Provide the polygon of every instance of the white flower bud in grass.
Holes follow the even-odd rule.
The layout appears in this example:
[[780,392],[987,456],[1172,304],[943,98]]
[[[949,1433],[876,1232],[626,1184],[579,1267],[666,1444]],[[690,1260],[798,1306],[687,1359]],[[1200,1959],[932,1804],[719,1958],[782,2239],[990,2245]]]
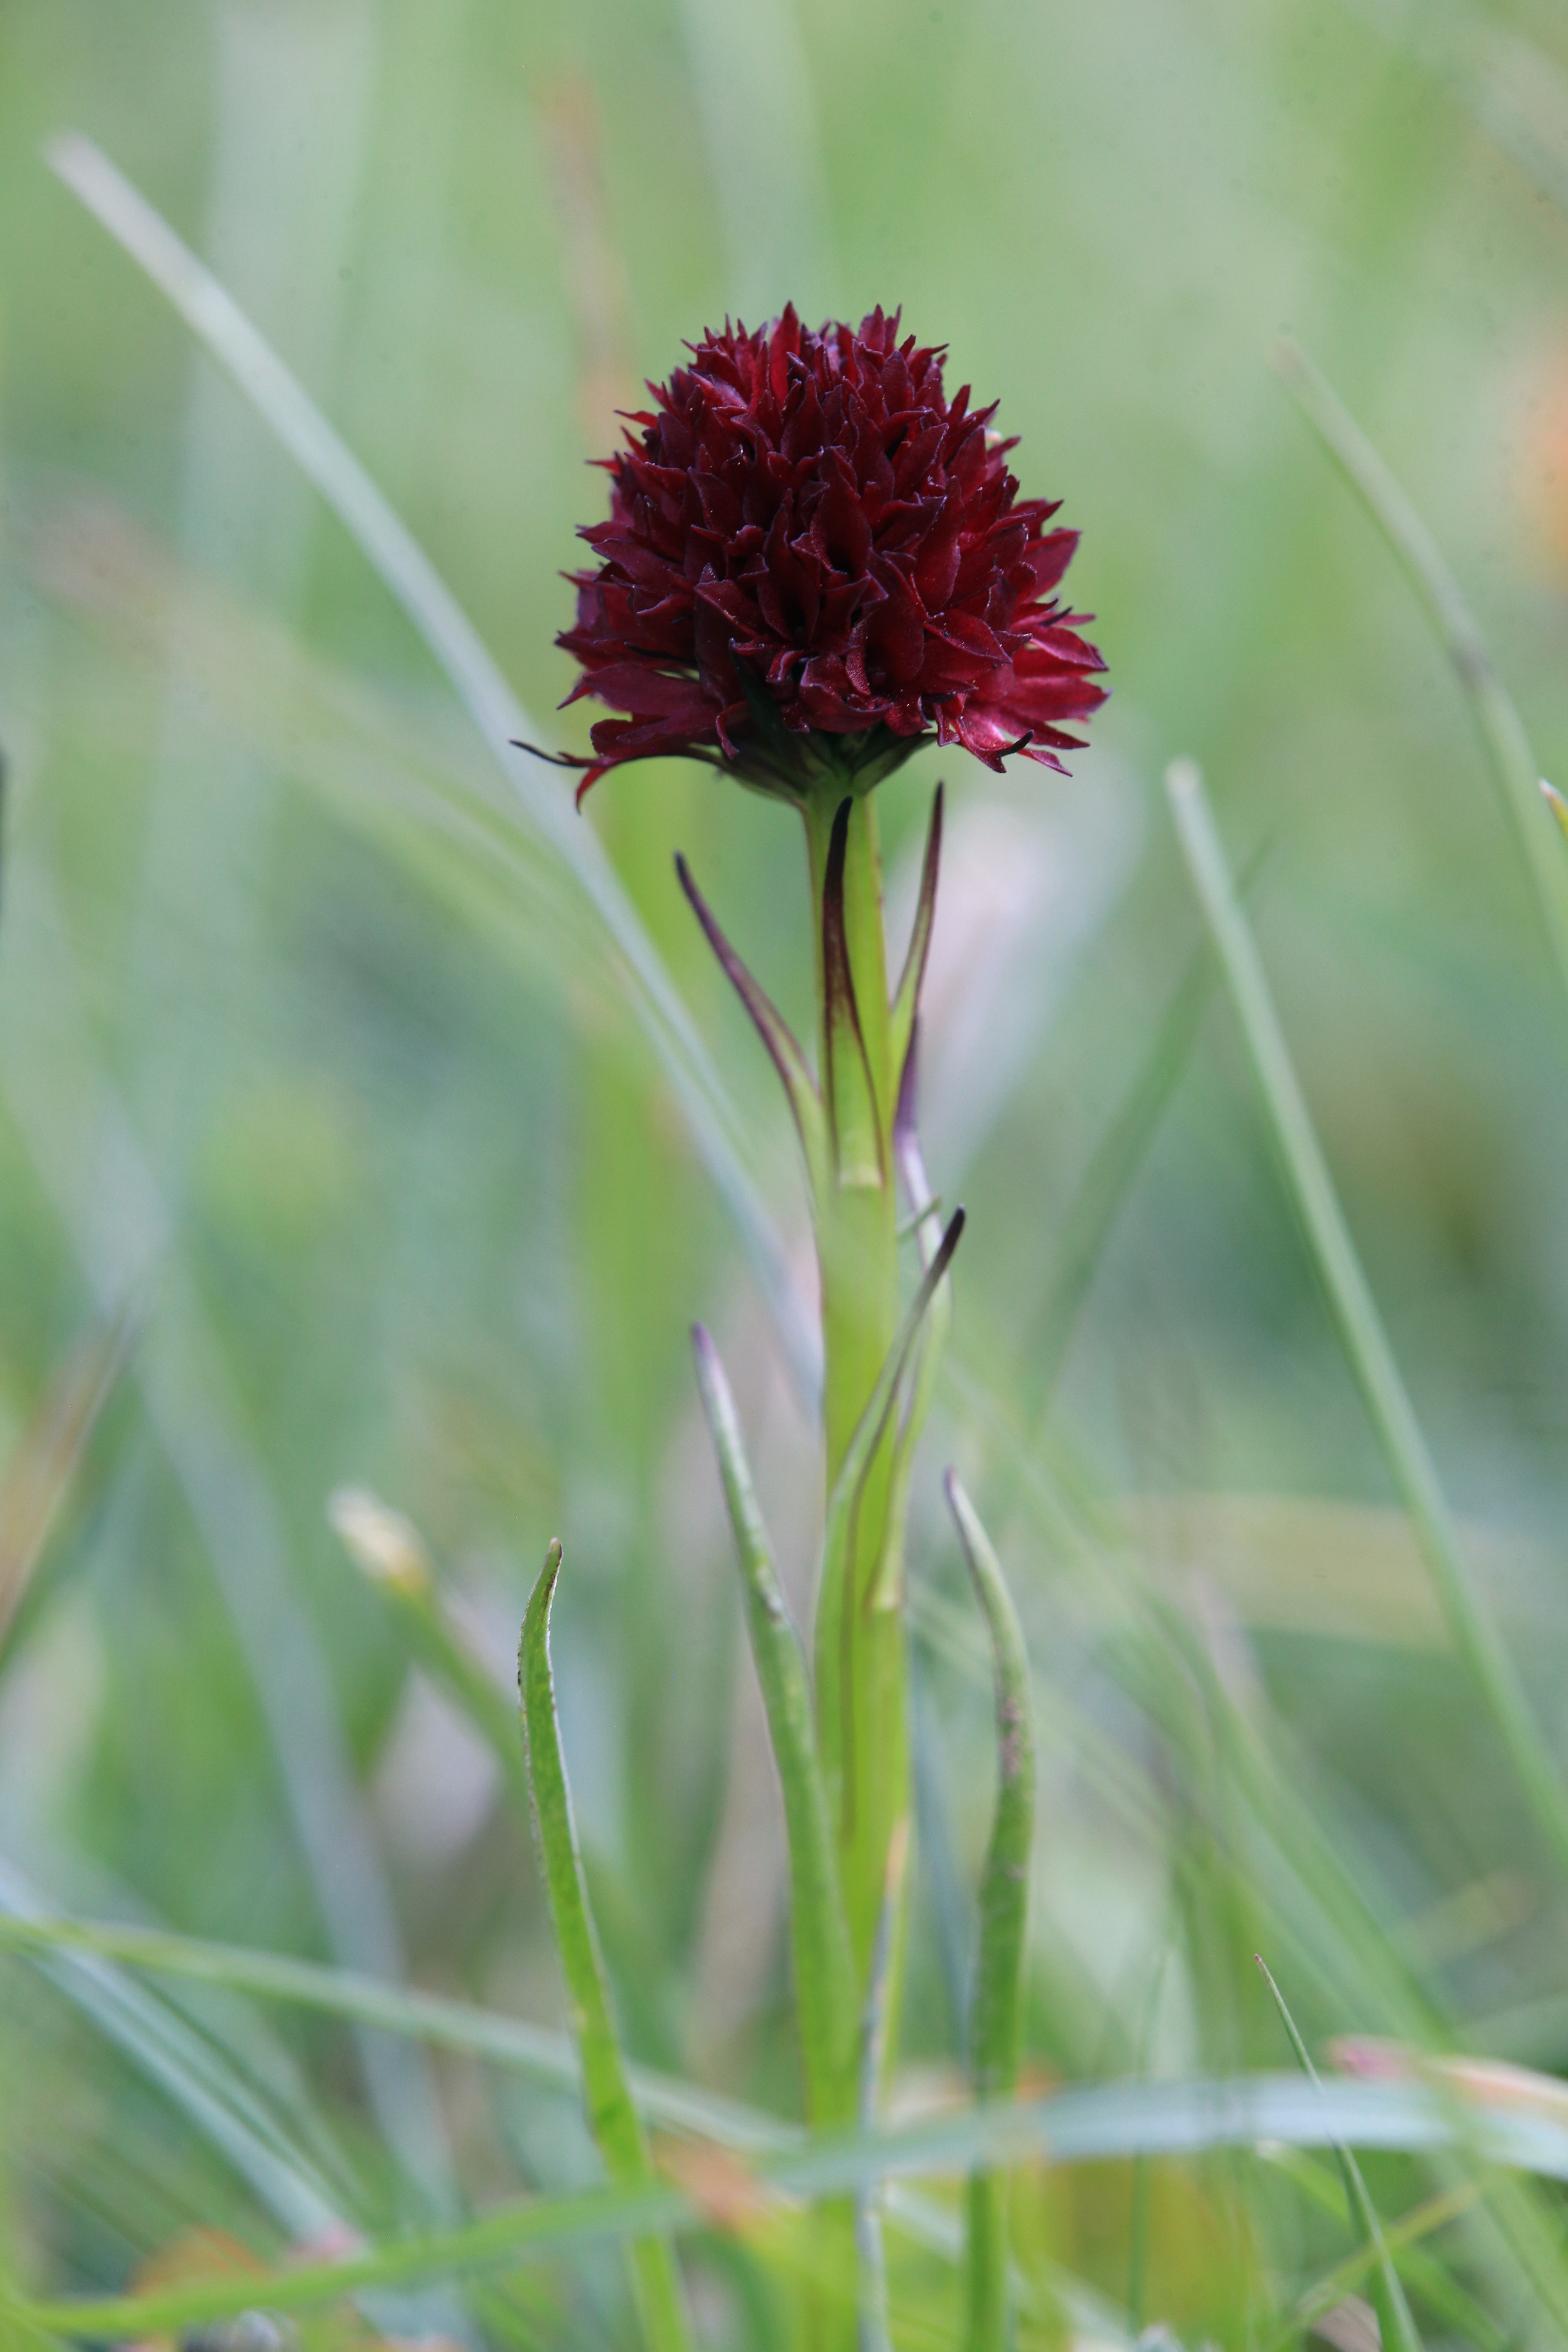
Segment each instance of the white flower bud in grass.
[[347,1486],[335,1490],[329,1500],[327,1518],[360,1569],[374,1581],[392,1585],[416,1597],[428,1593],[432,1581],[429,1557],[413,1523],[365,1488]]

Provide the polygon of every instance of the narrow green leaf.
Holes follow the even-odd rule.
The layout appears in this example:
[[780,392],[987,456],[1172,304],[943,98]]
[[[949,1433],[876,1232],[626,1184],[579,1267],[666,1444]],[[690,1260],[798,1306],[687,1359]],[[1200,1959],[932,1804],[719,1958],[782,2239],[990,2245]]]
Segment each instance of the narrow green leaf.
[[[233,1947],[152,1929],[47,1916],[0,1916],[0,1953],[83,1952],[147,1974],[188,1979],[310,2010],[454,2051],[564,2087],[579,2086],[583,2074],[575,2047],[567,2036],[456,2000],[407,1989],[385,1980],[285,1955]],[[627,2084],[638,2110],[650,2123],[742,2152],[775,2149],[800,2136],[782,2120],[645,2068],[627,2066]]]
[[[1380,2221],[1354,2155],[1347,2143],[1337,2137],[1331,2142],[1343,2180],[1350,2210],[1373,2256],[1373,2290],[1384,2352],[1422,2352],[1421,2341],[1386,2243]],[[1279,1987],[1260,1955],[1256,1959],[1277,2006],[1298,2061],[1310,2082],[1321,2092],[1323,2086]]]
[[[534,1817],[556,1938],[582,2068],[584,2100],[591,2128],[613,2182],[658,2196],[647,2139],[628,2088],[589,1903],[561,1746],[549,1644],[550,1611],[563,1554],[559,1541],[552,1541],[526,1612],[520,1653],[520,1688]],[[631,2254],[636,2295],[650,2352],[686,2352],[689,2337],[679,2279],[668,2238],[658,2233],[637,2238]]]
[[413,1525],[363,1489],[337,1489],[329,1502],[329,1520],[356,1564],[384,1598],[390,1617],[411,1657],[447,1690],[495,1756],[526,1819],[530,1810],[530,1786],[513,1708],[503,1688],[475,1655],[447,1616],[424,1545]]
[[819,1197],[830,1173],[825,1113],[816,1085],[795,1035],[732,946],[696,884],[683,854],[677,853],[675,862],[679,881],[718,961],[756,1027],[784,1087],[802,1144],[814,1195]]
[[128,1307],[95,1328],[71,1352],[49,1383],[36,1412],[20,1433],[0,1475],[0,1660],[4,1660],[23,1603],[43,1554],[55,1517],[100,1412],[117,1385],[133,1345],[136,1317]]
[[[1426,2252],[1422,2241],[1471,2211],[1482,2199],[1480,2183],[1465,2180],[1429,2198],[1383,2229],[1383,2242],[1390,2257],[1463,2342],[1474,2345],[1477,2352],[1510,2352],[1518,2341],[1455,2282],[1445,2263]],[[1354,2250],[1298,2297],[1294,2306],[1261,2347],[1259,2352],[1292,2352],[1312,2327],[1342,2300],[1362,2286],[1377,2263],[1378,2249],[1368,2241]],[[1279,2159],[1290,2180],[1324,2210],[1346,2222],[1351,2213],[1342,2179],[1303,2152],[1288,2151]]]
[[[952,1284],[945,1273],[937,1282],[918,1342],[913,1377],[908,1384],[893,1454],[889,1508],[889,1524],[904,1526],[916,1452],[934,1400],[952,1324]],[[929,1184],[919,1140],[915,1112],[919,1027],[918,1010],[905,1055],[893,1135],[893,1159],[910,1206],[914,1233],[922,1270],[928,1272],[942,1242],[940,1205]],[[895,1606],[901,1596],[896,1588],[902,1566],[901,1551],[885,1558],[872,1605]]]
[[51,2352],[51,2347],[58,2346],[58,2338],[55,2332],[37,2326],[6,2278],[0,2276],[0,2344],[6,2346],[6,2352]]
[[304,2150],[216,2042],[155,1992],[126,1978],[112,1955],[51,1937],[30,1888],[7,1866],[0,1865],[0,1946],[27,1952],[42,1974],[163,2093],[292,2237],[310,2238],[352,2227],[360,2217],[328,2171]]
[[[979,1940],[968,2023],[968,2063],[976,2097],[983,2102],[1010,2095],[1016,2086],[1021,2050],[1023,1986],[1036,1790],[1032,1683],[1023,1633],[999,1561],[973,1505],[952,1468],[943,1483],[969,1572],[986,1622],[993,1653],[998,1759],[997,1801],[981,1885]],[[976,2168],[968,2184],[967,2352],[1003,2352],[1010,2330],[1005,2180],[990,2168]]]
[[[875,1587],[864,1593],[849,1591],[849,1564],[855,1557],[856,1522],[868,1474],[904,1386],[905,1376],[928,1314],[940,1292],[965,1223],[963,1206],[954,1210],[885,1360],[874,1389],[850,1438],[826,1507],[817,1606],[816,1682],[816,1696],[817,1722],[830,1721],[841,1700],[840,1662],[845,1646],[835,1633],[846,1609],[870,1608],[888,1596]],[[829,1786],[830,1805],[836,1801],[836,1791]]]
[[[791,2198],[851,2194],[876,2179],[948,2177],[986,2162],[1008,2165],[1032,2157],[1061,2164],[1135,2157],[1174,2157],[1268,2142],[1316,2148],[1334,2142],[1422,2154],[1455,2147],[1489,2162],[1568,2181],[1568,2127],[1544,2118],[1525,2118],[1500,2095],[1467,2097],[1461,2116],[1426,2085],[1334,2079],[1315,2088],[1298,2075],[1268,2074],[1229,2080],[1113,2084],[1021,2103],[1000,2101],[941,2116],[895,2131],[821,2134],[759,2162],[753,2171],[758,2186]],[[700,2225],[705,2217],[674,2187],[613,2184],[576,2196],[508,2205],[470,2224],[377,2245],[352,2257],[268,2275],[265,2307],[282,2313],[303,2310],[374,2287],[552,2257],[574,2246],[611,2243]],[[162,2336],[255,2307],[261,2292],[257,2279],[229,2275],[145,2295],[22,2305],[26,2323],[71,2340],[92,2342]]]
[[1542,805],[1540,771],[1516,708],[1492,664],[1484,638],[1432,535],[1388,467],[1316,366],[1294,342],[1286,338],[1276,347],[1272,365],[1375,521],[1412,584],[1458,677],[1494,771],[1532,883],[1546,938],[1564,986],[1568,988],[1568,866],[1556,853]]
[[1181,761],[1166,772],[1167,790],[1190,870],[1212,933],[1300,1223],[1389,1471],[1405,1504],[1455,1646],[1500,1738],[1539,1826],[1568,1873],[1568,1790],[1470,1571],[1448,1506],[1377,1311],[1302,1096],[1252,935],[1237,901],[1195,764]]
[[827,1507],[824,1540],[824,1591],[836,1564],[841,1567],[866,1472],[886,1431],[928,1312],[944,1279],[963,1230],[967,1213],[961,1205],[954,1210],[890,1348],[877,1383],[852,1435]]
[[1542,779],[1541,789],[1550,810],[1564,835],[1568,837],[1568,803],[1558,791]]
[[920,999],[932,934],[940,867],[944,807],[944,786],[939,782],[933,797],[917,906],[905,962],[890,1009],[890,1066],[901,1097],[918,1022]]
[[854,2111],[858,2014],[854,1971],[829,1812],[816,1747],[812,1705],[805,1657],[779,1582],[747,1462],[734,1402],[715,1346],[700,1324],[692,1333],[699,1391],[718,1457],[742,1580],[749,1635],[782,1788],[787,1832],[791,1883],[791,1928],[798,2017],[810,2114],[818,2124],[847,2119]]

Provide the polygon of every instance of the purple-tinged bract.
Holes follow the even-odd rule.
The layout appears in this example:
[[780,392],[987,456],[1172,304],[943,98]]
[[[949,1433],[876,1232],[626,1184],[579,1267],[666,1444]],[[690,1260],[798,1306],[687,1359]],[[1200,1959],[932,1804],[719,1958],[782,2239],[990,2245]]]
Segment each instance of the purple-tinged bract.
[[921,347],[879,308],[860,324],[803,329],[792,306],[766,329],[706,333],[667,384],[648,386],[656,406],[630,416],[626,446],[604,463],[612,478],[610,519],[582,530],[598,565],[577,573],[578,623],[557,639],[583,668],[569,701],[589,694],[621,715],[597,721],[583,791],[608,768],[639,758],[679,753],[705,758],[760,787],[800,797],[827,765],[868,786],[928,738],[962,744],[994,770],[1014,751],[1055,768],[1079,739],[1063,730],[1103,702],[1101,658],[1056,594],[1078,533],[1048,527],[1056,504],[1020,497],[1005,441],[988,430],[995,406],[972,410],[967,385],[950,403],[942,390],[942,347]]

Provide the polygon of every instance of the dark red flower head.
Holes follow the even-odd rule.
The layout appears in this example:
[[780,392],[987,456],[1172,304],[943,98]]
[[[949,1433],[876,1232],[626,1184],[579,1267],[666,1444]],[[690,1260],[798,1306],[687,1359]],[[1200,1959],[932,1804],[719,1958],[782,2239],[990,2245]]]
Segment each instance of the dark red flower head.
[[967,385],[950,403],[942,389],[942,349],[899,339],[900,312],[805,331],[792,307],[764,330],[706,333],[667,385],[649,385],[656,407],[630,416],[626,446],[604,464],[612,476],[610,520],[581,530],[599,562],[577,574],[578,624],[557,639],[583,667],[570,701],[588,694],[624,715],[597,721],[582,792],[607,768],[639,758],[678,753],[705,758],[753,784],[799,798],[826,769],[868,787],[927,739],[961,743],[994,770],[1015,751],[1058,769],[1058,751],[1079,745],[1062,724],[1085,719],[1105,699],[1100,656],[1054,594],[1077,542],[1076,531],[1047,529],[1056,505],[1021,498],[1005,459],[1014,444],[987,431],[994,407],[972,411]]

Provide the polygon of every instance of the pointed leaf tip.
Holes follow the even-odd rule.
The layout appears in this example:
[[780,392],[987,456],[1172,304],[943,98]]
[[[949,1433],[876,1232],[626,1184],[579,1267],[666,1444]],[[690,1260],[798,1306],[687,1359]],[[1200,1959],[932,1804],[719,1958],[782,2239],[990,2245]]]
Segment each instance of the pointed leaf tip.
[[683,853],[677,851],[674,861],[678,880],[719,962],[752,1019],[783,1084],[799,1132],[813,1185],[818,1187],[825,1174],[825,1132],[817,1090],[804,1055],[791,1029],[731,944],[696,883]]
[[[848,1525],[870,1463],[898,1401],[925,1318],[950,1266],[966,1223],[966,1211],[957,1206],[926,1268],[847,1448],[828,1503],[824,1538],[822,1592],[831,1590],[842,1568]],[[819,1614],[825,1604],[819,1597]]]
[[548,1545],[543,1563],[527,1606],[520,1646],[519,1673],[520,1688],[523,1688],[528,1654],[541,1637],[548,1643],[549,1621],[553,1594],[563,1556],[563,1545],[558,1538],[552,1538]]
[[838,803],[833,820],[821,886],[821,970],[824,1023],[823,1085],[834,1173],[840,1187],[879,1189],[887,1181],[886,1145],[874,1076],[858,999],[849,945],[846,897],[849,829],[854,803],[847,795]]
[[[1384,2352],[1423,2352],[1423,2347],[1376,2210],[1355,2157],[1347,2141],[1336,2136],[1331,2140],[1345,2189],[1348,2210],[1373,2258],[1371,2288]],[[1261,1953],[1254,1956],[1278,2011],[1295,2055],[1306,2077],[1321,2096],[1325,2088],[1282,1993]]]
[[933,796],[918,899],[906,959],[891,1008],[892,1067],[899,1073],[899,1119],[913,1118],[913,1069],[921,997],[933,929],[943,830],[945,787],[939,782]]
[[967,1214],[965,1208],[961,1204],[956,1206],[927,1273],[922,1287],[933,1288],[948,1269],[966,1225]]
[[844,893],[848,827],[853,802],[847,796],[838,805],[832,825],[823,885],[822,919],[825,985],[827,996],[830,1024],[841,1018],[852,1023],[858,1036],[859,1024],[847,941]]

